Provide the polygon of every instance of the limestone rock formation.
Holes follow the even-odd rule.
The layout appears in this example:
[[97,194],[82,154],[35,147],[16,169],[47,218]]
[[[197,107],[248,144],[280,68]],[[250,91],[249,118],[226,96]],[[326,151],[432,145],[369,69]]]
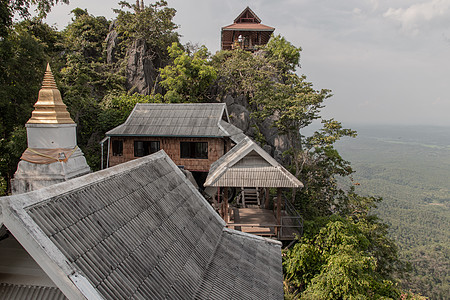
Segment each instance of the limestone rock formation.
[[[126,56],[126,89],[131,93],[150,94],[154,88],[158,93],[161,89],[157,83],[159,71],[160,63],[155,57],[152,52],[143,40],[135,40],[131,46],[127,51]],[[115,29],[116,21],[113,21],[110,26],[108,35],[105,40],[106,44],[106,49],[107,55],[106,59],[108,64],[113,64],[124,58],[117,57],[118,44],[119,40],[119,36]]]
[[151,53],[144,41],[140,40],[135,40],[127,53],[126,82],[126,89],[132,93],[136,92],[142,94],[150,94],[155,85],[156,80],[158,75],[158,71],[153,60]]
[[227,95],[222,99],[227,105],[228,112],[230,116],[230,122],[235,126],[242,130],[246,135],[255,139],[258,134],[262,134],[267,145],[261,145],[265,151],[272,155],[278,162],[283,162],[283,158],[282,153],[288,149],[287,139],[283,136],[280,136],[277,131],[272,125],[276,116],[267,119],[263,122],[258,122],[250,117],[249,105],[243,95],[237,96]]
[[118,41],[118,34],[116,30],[115,29],[116,23],[115,19],[111,24],[109,28],[109,32],[107,36],[105,41],[106,43],[106,49],[107,55],[106,60],[107,58],[107,63],[110,64],[117,62],[116,51],[117,51]]

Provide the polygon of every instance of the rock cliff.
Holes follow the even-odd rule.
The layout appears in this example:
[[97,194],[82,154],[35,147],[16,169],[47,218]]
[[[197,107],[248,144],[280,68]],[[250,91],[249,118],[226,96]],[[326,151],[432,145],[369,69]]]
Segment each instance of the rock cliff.
[[[271,126],[275,116],[267,119],[263,122],[257,122],[250,117],[251,113],[251,108],[244,95],[233,95],[229,94],[221,98],[217,96],[221,101],[226,103],[228,110],[231,123],[244,131],[244,133],[262,144],[263,148],[280,162],[283,162],[282,153],[288,149],[286,140],[283,136],[279,136],[277,130]],[[130,93],[151,94],[153,90],[157,93],[162,93],[162,88],[158,85],[159,73],[159,68],[163,67],[159,61],[143,40],[136,40],[127,51],[126,56],[126,88]],[[107,60],[108,63],[115,63],[118,59],[116,56],[118,44],[118,37],[117,33],[114,29],[114,21],[110,28],[110,32],[106,38]],[[214,93],[220,94],[220,88],[216,88]]]

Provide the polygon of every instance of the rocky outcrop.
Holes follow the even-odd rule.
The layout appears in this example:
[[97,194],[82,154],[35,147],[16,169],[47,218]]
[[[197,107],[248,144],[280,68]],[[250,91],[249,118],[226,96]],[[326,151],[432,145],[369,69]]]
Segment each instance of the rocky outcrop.
[[117,51],[118,41],[118,34],[115,29],[116,23],[116,21],[113,21],[110,26],[109,28],[109,32],[107,36],[105,41],[106,43],[106,49],[107,55],[106,60],[107,58],[107,63],[110,64],[117,62],[116,51]]
[[279,135],[277,130],[272,126],[273,122],[276,118],[276,116],[272,116],[271,118],[267,118],[264,122],[258,122],[250,117],[251,113],[249,109],[249,105],[246,99],[243,95],[238,96],[226,95],[223,100],[227,105],[230,121],[234,125],[244,131],[244,133],[254,139],[255,139],[258,134],[262,135],[265,141],[265,145],[261,145],[265,151],[271,155],[278,161],[282,163],[284,161],[282,153],[288,149],[287,139],[283,136]]
[[[157,83],[158,77],[158,70],[160,66],[160,62],[156,59],[151,50],[143,40],[135,40],[127,51],[126,56],[126,89],[131,93],[150,94],[154,88],[159,93],[161,89]],[[113,21],[110,26],[109,31],[105,41],[106,43],[106,59],[108,64],[113,64],[124,58],[117,57],[119,38],[119,36],[115,29],[116,25],[116,21]]]
[[132,93],[136,92],[142,94],[150,94],[155,85],[159,73],[152,59],[151,51],[148,48],[145,42],[141,40],[134,41],[127,54],[126,81],[126,89]]

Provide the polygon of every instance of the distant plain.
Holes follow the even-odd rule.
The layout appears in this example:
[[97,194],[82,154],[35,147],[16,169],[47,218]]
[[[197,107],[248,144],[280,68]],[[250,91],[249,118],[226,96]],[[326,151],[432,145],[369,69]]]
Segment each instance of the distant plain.
[[343,184],[354,184],[358,192],[364,195],[379,196],[383,198],[375,212],[390,226],[390,235],[400,247],[401,257],[409,261],[412,268],[410,275],[402,281],[404,286],[431,299],[448,299],[450,295],[450,133],[450,127],[418,126],[380,126],[354,125],[349,127],[358,131],[358,137],[354,139],[348,138],[338,142],[336,146],[343,158],[351,162],[354,170],[353,182],[343,180]]

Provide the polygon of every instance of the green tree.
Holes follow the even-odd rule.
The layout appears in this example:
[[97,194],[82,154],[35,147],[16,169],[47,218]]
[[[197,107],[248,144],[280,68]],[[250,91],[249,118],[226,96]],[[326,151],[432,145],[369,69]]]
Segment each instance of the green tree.
[[89,164],[95,171],[100,165],[99,143],[106,129],[98,121],[103,108],[100,104],[104,96],[114,91],[123,91],[125,79],[123,75],[115,72],[105,63],[104,41],[108,33],[110,22],[103,17],[97,17],[90,14],[85,10],[77,8],[72,11],[74,16],[71,23],[62,31],[64,52],[55,59],[54,63],[57,67],[53,68],[56,79],[64,101],[73,119],[77,125],[77,139],[78,145],[83,151]]
[[157,1],[149,5],[138,9],[136,6],[124,1],[118,3],[124,8],[133,9],[129,10],[118,9],[114,10],[118,15],[115,28],[119,36],[122,56],[125,56],[126,51],[131,44],[138,39],[144,41],[149,48],[153,57],[152,60],[155,64],[157,68],[163,67],[169,62],[169,58],[167,54],[167,49],[174,42],[178,42],[180,36],[174,31],[179,27],[172,21],[177,11],[173,8],[167,7],[167,1]]
[[272,36],[272,37],[264,49],[268,52],[268,56],[273,63],[276,64],[280,71],[285,73],[290,71],[293,72],[300,66],[300,57],[301,47],[296,47],[289,42],[283,37],[281,35]]
[[102,127],[106,131],[123,123],[127,118],[130,114],[137,103],[162,103],[163,99],[162,95],[158,94],[154,95],[143,95],[136,93],[130,95],[125,92],[112,92],[105,96],[100,104],[102,109],[98,120]]
[[287,251],[283,262],[286,278],[292,286],[301,293],[300,299],[399,299],[400,291],[391,275],[393,269],[397,268],[398,260],[396,256],[396,247],[386,236],[386,226],[374,218],[358,217],[358,218],[334,216],[326,219],[326,223],[315,233],[310,233],[303,237],[299,241],[292,249]]
[[208,62],[209,54],[206,47],[202,46],[191,55],[181,49],[178,43],[174,43],[168,48],[168,52],[173,62],[161,70],[161,77],[163,80],[159,83],[168,91],[164,96],[165,102],[206,102],[211,101],[212,96],[209,92],[210,87],[217,77],[217,73],[215,68]]
[[63,3],[68,4],[70,0],[5,0],[0,2],[0,41],[4,40],[9,34],[9,30],[13,24],[12,18],[16,14],[21,17],[26,19],[30,17],[30,5],[36,5],[35,11],[38,15],[40,19],[45,18],[50,11],[52,7],[58,3]]

